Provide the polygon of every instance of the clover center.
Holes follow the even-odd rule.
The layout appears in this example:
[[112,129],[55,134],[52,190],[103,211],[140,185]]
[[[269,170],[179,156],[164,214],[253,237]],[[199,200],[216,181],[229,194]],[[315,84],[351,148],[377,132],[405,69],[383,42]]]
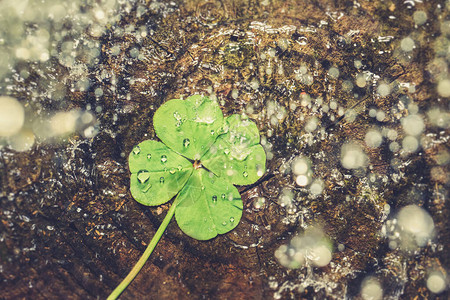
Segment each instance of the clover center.
[[202,166],[201,161],[199,160],[195,160],[193,164],[194,169],[200,169]]

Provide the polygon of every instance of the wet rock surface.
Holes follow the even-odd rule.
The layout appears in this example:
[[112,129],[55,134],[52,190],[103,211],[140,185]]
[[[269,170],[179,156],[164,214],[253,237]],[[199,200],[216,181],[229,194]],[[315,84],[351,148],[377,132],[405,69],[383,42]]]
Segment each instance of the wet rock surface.
[[[58,38],[51,25],[34,18],[37,28],[47,28],[52,49],[47,60],[17,57],[11,71],[2,73],[1,94],[16,98],[26,109],[25,129],[33,131],[37,142],[25,151],[14,150],[13,138],[2,139],[0,153],[0,234],[0,280],[1,299],[86,299],[105,298],[131,269],[158,228],[170,204],[154,207],[141,206],[129,193],[128,153],[143,139],[157,139],[151,122],[156,109],[167,100],[201,94],[216,98],[225,116],[243,112],[257,124],[268,157],[267,172],[255,185],[239,187],[245,208],[241,222],[233,231],[209,241],[198,241],[184,235],[173,220],[140,274],[123,294],[122,299],[318,299],[367,298],[363,288],[368,277],[376,278],[385,299],[448,299],[448,288],[435,293],[430,290],[430,275],[435,273],[445,279],[450,267],[448,201],[449,126],[448,95],[445,86],[448,75],[449,1],[366,2],[298,1],[231,1],[119,2],[113,5],[91,3],[80,6],[72,20],[60,19],[65,35]],[[294,270],[283,266],[275,252],[312,227],[320,227],[330,245],[331,261],[320,268],[307,261]],[[432,218],[434,229],[424,241],[405,236],[399,211],[410,204],[423,209]],[[49,137],[37,129],[57,112],[75,111],[78,118],[71,131]],[[308,172],[296,171],[299,156],[307,158]],[[422,25],[420,15],[415,12],[426,12],[427,18]],[[110,19],[99,18],[99,9]]]

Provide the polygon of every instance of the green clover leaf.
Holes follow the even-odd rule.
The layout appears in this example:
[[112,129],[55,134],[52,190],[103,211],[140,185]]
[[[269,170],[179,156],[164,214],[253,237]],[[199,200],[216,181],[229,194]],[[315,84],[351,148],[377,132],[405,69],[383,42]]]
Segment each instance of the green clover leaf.
[[179,155],[163,144],[158,141],[147,140],[134,147],[129,157],[129,166],[131,174],[130,181],[130,189],[135,200],[144,205],[159,205],[165,203],[176,195],[185,184],[193,170],[192,163]]
[[242,201],[238,190],[228,182],[208,172],[205,169],[201,168],[194,171],[177,198],[179,202],[175,212],[176,221],[183,232],[192,237],[199,240],[206,240],[210,239],[218,234],[223,234],[235,228],[239,222],[241,218],[243,207]]
[[217,175],[229,179],[233,184],[242,185],[247,185],[256,182],[265,172],[266,153],[260,143],[260,135],[255,123],[247,119],[243,119],[241,115],[232,115],[225,119],[223,131],[227,132],[219,136],[216,141],[202,159],[202,164],[207,168],[211,170]]
[[255,183],[265,172],[266,155],[261,145],[259,132],[254,122],[240,115],[231,115],[224,119],[222,112],[216,102],[206,97],[195,95],[184,100],[174,99],[166,102],[156,111],[153,120],[155,131],[162,142],[146,140],[134,147],[129,156],[130,180],[130,190],[135,200],[142,204],[152,206],[163,204],[176,197],[164,220],[139,261],[128,275],[107,299],[116,299],[134,278],[147,260],[174,215],[181,230],[189,236],[199,240],[207,240],[228,232],[238,225],[242,216],[243,204],[239,193],[234,184],[245,185]]
[[177,99],[171,100],[162,105],[156,112],[154,116],[154,126],[157,136],[171,149],[189,159],[195,160],[199,160],[208,149],[214,142],[219,134],[223,121],[223,115],[217,103],[199,95],[195,95],[183,100]]

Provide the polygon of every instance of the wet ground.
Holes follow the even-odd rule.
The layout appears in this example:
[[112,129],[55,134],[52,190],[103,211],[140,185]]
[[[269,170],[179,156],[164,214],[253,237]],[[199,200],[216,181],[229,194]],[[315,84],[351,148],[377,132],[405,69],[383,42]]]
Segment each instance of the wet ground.
[[[183,234],[174,220],[139,275],[122,295],[122,299],[370,299],[380,299],[380,288],[384,299],[448,299],[449,243],[449,112],[450,82],[448,73],[450,28],[449,1],[264,1],[92,1],[36,6],[31,0],[21,13],[11,8],[5,22],[12,30],[4,31],[0,51],[9,62],[0,61],[0,95],[15,97],[25,109],[25,122],[19,134],[1,138],[0,159],[0,299],[104,299],[136,263],[167,212],[169,206],[147,207],[139,204],[130,196],[127,157],[134,145],[146,139],[157,139],[152,124],[153,113],[165,101],[200,93],[217,100],[225,116],[245,112],[258,126],[267,156],[267,172],[255,185],[239,187],[244,205],[242,221],[233,231],[209,241],[197,241]],[[306,255],[303,260],[294,254],[304,251],[292,241],[307,236],[312,227],[329,251]],[[36,36],[28,45],[21,40],[30,36]]]

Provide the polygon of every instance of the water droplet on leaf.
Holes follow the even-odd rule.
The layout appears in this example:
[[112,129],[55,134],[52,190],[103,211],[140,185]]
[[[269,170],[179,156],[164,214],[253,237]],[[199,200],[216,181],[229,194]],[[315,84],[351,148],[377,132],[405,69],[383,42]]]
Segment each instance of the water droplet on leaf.
[[160,177],[160,184],[164,184],[165,180],[165,178],[164,177]]
[[196,117],[194,120],[195,122],[200,123],[211,124],[215,122],[216,121],[215,108],[214,106],[208,105],[203,106],[203,105],[197,108],[200,108],[197,110]]
[[246,178],[248,177],[248,172],[246,171],[243,172],[243,177]]
[[187,138],[183,140],[183,145],[185,148],[189,147],[190,143],[190,140]]
[[235,220],[235,218],[234,217],[230,217],[230,221],[232,224]]
[[215,195],[213,195],[212,198],[213,203],[216,203],[217,201],[217,196]]
[[146,170],[140,170],[137,174],[137,178],[140,184],[144,183],[148,181],[150,177],[150,172],[149,172]]
[[147,155],[147,159],[150,160],[151,160],[152,156],[150,153],[148,154]]
[[161,155],[161,161],[162,163],[166,163],[167,161],[167,156],[165,155]]
[[223,124],[225,125],[221,128],[220,133],[221,134],[228,133],[229,129],[229,128],[228,124]]
[[226,226],[227,224],[227,222],[225,221],[221,223],[223,224],[221,225]]
[[178,121],[182,120],[181,119],[181,116],[179,112],[175,111],[173,114],[174,118]]
[[177,168],[178,170],[179,171],[180,171],[184,168],[180,165],[179,164]]
[[153,186],[151,185],[153,184],[149,183],[145,186],[146,187],[141,190],[143,193],[145,193]]
[[152,186],[150,182],[149,183],[150,176],[150,172],[146,170],[140,170],[137,174],[137,176],[138,182],[145,186],[141,186],[141,191],[144,193],[146,193]]
[[264,174],[263,166],[262,168],[262,166],[258,164],[257,166],[256,164],[257,176],[260,177]]
[[171,168],[169,172],[171,173],[169,174],[175,174],[176,170],[175,168]]
[[140,147],[139,146],[135,146],[133,149],[133,153],[134,155],[138,155],[141,151]]
[[221,197],[224,201],[226,197],[226,195],[224,194],[222,194]]
[[230,169],[229,168],[226,172],[226,175],[229,176],[233,176],[234,175],[234,171]]
[[250,154],[253,151],[249,148],[248,144],[242,143],[243,144],[233,146],[230,152],[231,156],[235,159],[241,161],[245,160]]

